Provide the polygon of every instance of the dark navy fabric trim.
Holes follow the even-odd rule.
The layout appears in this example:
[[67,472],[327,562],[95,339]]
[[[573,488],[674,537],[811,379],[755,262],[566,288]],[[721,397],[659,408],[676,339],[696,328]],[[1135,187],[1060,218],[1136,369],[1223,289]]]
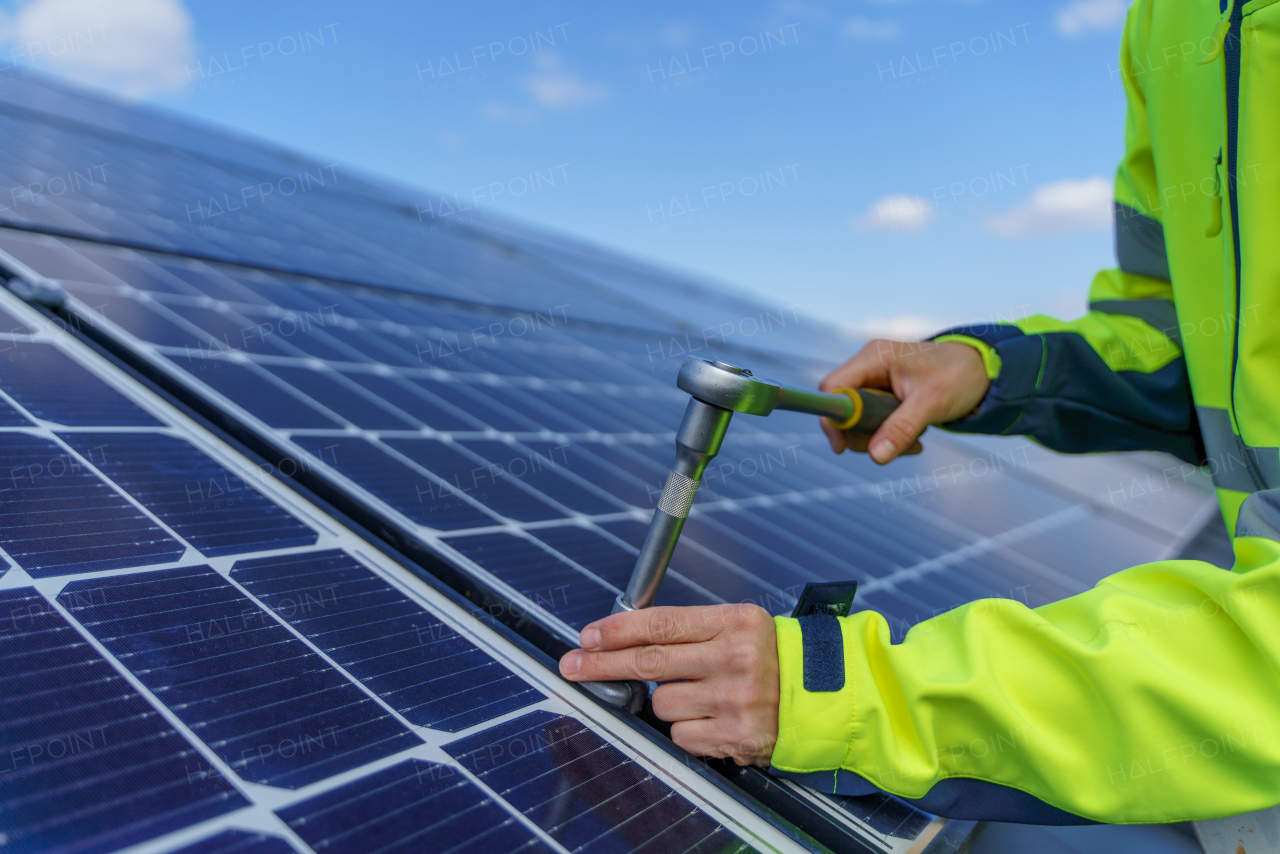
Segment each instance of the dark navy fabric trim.
[[1280,541],[1280,488],[1256,492],[1246,498],[1240,508],[1235,531],[1235,537],[1248,536],[1263,537]]
[[1011,324],[983,323],[950,328],[933,336],[935,338],[950,335],[962,335],[980,340],[994,347],[1002,341],[1023,336],[1024,334],[1018,327]]
[[838,618],[830,614],[819,613],[798,618],[802,634],[803,658],[803,681],[805,690],[811,692],[830,692],[842,690],[845,682],[844,646],[841,625]]
[[1181,348],[1180,330],[1175,307],[1171,301],[1161,298],[1127,300],[1105,300],[1090,302],[1089,309],[1106,313],[1132,316],[1143,320],[1162,333]]
[[1171,279],[1162,224],[1157,220],[1121,203],[1113,203],[1116,251],[1120,269],[1128,273],[1166,281]]
[[[936,782],[924,797],[916,799],[901,799],[929,813],[951,819],[979,821],[995,821],[1054,826],[1085,825],[1099,823],[1053,806],[1019,789],[979,779],[955,777]],[[791,780],[824,793],[854,797],[882,793],[880,789],[859,775],[846,770],[794,773],[770,769],[772,776]]]
[[1030,435],[1049,448],[1069,453],[1144,450],[1166,451],[1196,465],[1204,460],[1184,360],[1181,356],[1155,372],[1113,371],[1085,339],[1075,332],[1055,332],[1027,335],[1011,325],[961,327],[942,334],[968,335],[992,345],[1001,359],[1001,370],[975,413],[942,426],[957,432]]

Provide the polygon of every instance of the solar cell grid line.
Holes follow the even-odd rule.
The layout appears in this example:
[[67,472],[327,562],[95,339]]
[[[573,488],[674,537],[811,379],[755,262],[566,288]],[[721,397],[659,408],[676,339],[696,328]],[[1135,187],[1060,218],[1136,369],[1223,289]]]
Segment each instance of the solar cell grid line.
[[502,523],[501,517],[473,497],[387,445],[362,438],[325,435],[312,436],[294,435],[292,441],[313,455],[328,467],[340,473],[399,513],[422,526],[442,530],[493,526]]
[[199,753],[33,588],[0,589],[0,776],[0,820],[7,844],[15,850],[102,851],[128,846],[248,805],[248,801],[216,770],[192,779],[189,768],[199,762]]
[[474,563],[520,595],[529,610],[543,610],[553,615],[570,628],[571,632],[558,632],[567,640],[572,639],[588,623],[610,613],[615,599],[621,590],[563,560],[554,552],[533,538],[506,532],[447,537],[442,543]]
[[339,416],[327,414],[302,393],[291,388],[251,362],[235,362],[220,358],[200,358],[189,361],[191,372],[197,378],[273,427],[290,428],[339,428],[343,426]]
[[[572,509],[527,485],[524,478],[513,477],[504,467],[500,468],[476,454],[468,453],[465,443],[424,438],[408,439],[384,439],[382,443],[396,453],[435,475],[448,486],[452,494],[463,495],[483,505],[502,517],[524,521],[538,521],[565,517],[572,514]],[[583,490],[578,490],[577,494],[567,496],[568,500],[592,500],[601,501]],[[570,492],[571,484],[565,484],[563,492]]]
[[[786,588],[777,587],[772,580],[765,581],[747,569],[732,563],[693,542],[682,537],[673,554],[670,567],[682,577],[729,603],[753,602],[774,614],[793,606],[801,588],[793,582]],[[649,524],[632,519],[597,521],[597,525],[637,549],[641,547]]]
[[371,430],[404,430],[417,429],[419,425],[399,415],[392,409],[382,406],[381,401],[375,397],[364,394],[359,385],[348,380],[345,375],[333,370],[279,365],[269,365],[267,370],[291,386],[302,391],[313,400],[358,427]]
[[568,850],[686,854],[693,852],[745,854],[754,850],[654,776],[575,719],[538,711],[446,745],[445,750],[479,779]]
[[52,438],[6,431],[0,442],[0,469],[8,475],[0,480],[0,547],[33,578],[173,562],[187,549],[115,488],[88,468],[83,459]]
[[[158,424],[156,420],[48,342],[14,337],[4,342],[5,350],[0,352],[0,386],[11,399],[32,415],[45,421],[68,425],[89,424],[99,426],[152,426]],[[49,377],[58,377],[57,383],[50,383]]]
[[215,835],[175,850],[170,854],[297,854],[296,850],[287,842],[279,837],[257,832],[238,830],[227,830]]
[[412,723],[453,733],[541,700],[541,694],[514,673],[344,553],[333,551],[237,561],[231,571],[231,577]]
[[[532,529],[530,533],[561,555],[620,591],[626,590],[638,551],[596,529],[582,526],[558,526]],[[690,582],[676,571],[668,570],[658,594],[655,605],[707,605],[722,602],[720,598]]]
[[58,598],[60,603],[244,780],[295,789],[422,743],[420,739],[214,570],[198,566],[72,582]]
[[597,452],[602,446],[602,442],[572,442],[564,445],[554,442],[523,439],[519,443],[546,458],[554,458],[559,448],[564,458],[563,467],[571,474],[633,507],[647,510],[656,505],[661,490],[656,492],[645,482],[601,459]]
[[92,432],[62,432],[59,437],[73,447],[99,471],[131,495],[184,540],[208,557],[313,544],[318,535],[243,481],[182,439],[155,433]]
[[429,393],[394,373],[376,373],[347,371],[342,373],[348,380],[357,384],[392,408],[437,431],[471,431],[484,429],[481,422],[433,397]]
[[589,483],[583,484],[566,471],[568,443],[543,443],[541,451],[534,451],[521,444],[482,439],[459,439],[453,443],[478,457],[477,461],[490,467],[532,490],[537,494],[578,513],[595,515],[615,513],[628,508],[607,493],[596,489]]
[[495,799],[454,767],[418,760],[410,760],[278,811],[278,815],[315,850],[340,854],[414,852],[426,850],[456,854],[538,854],[565,851],[552,845],[518,818],[506,812]]

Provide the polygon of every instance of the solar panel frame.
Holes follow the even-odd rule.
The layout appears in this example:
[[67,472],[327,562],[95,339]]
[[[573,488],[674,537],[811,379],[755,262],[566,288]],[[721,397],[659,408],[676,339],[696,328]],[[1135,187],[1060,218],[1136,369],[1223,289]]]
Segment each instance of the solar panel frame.
[[[315,504],[186,414],[90,352],[86,344],[60,339],[59,346],[78,353],[86,367],[158,419],[160,432],[178,435],[317,531],[314,544],[289,546],[278,553],[319,554],[326,548],[341,548],[420,607],[534,686],[542,699],[499,717],[498,722],[535,708],[574,716],[619,748],[724,825],[760,845],[779,850],[794,850],[787,834],[743,807],[708,770],[674,774],[653,757],[653,745],[642,733],[597,706],[581,691],[566,688],[554,675],[554,664],[520,637],[502,628],[493,618],[375,540],[366,540],[323,504]],[[105,645],[84,629],[57,597],[74,575],[32,580],[20,569],[0,578],[0,591],[33,586],[52,611],[57,611],[178,731],[200,750],[202,772],[239,780],[239,776],[139,678],[124,667]],[[139,854],[166,851],[229,831],[264,832],[299,851],[310,850],[271,811],[288,800],[238,783],[235,787],[254,805],[175,831],[135,846]],[[404,725],[426,740],[420,747],[303,787],[299,797],[310,797],[318,790],[339,785],[405,757],[450,762],[436,745],[485,730],[492,721],[465,727],[454,733],[436,732],[403,721]],[[55,327],[52,318],[41,318],[0,292],[0,305],[32,319],[38,337],[51,334],[41,330]],[[238,554],[208,559],[222,578],[231,573]],[[177,563],[188,568],[197,564],[201,555],[189,551]],[[141,577],[161,578],[169,564],[140,572]],[[125,568],[98,575],[103,578],[123,578],[137,569]],[[350,682],[367,691],[358,678]]]

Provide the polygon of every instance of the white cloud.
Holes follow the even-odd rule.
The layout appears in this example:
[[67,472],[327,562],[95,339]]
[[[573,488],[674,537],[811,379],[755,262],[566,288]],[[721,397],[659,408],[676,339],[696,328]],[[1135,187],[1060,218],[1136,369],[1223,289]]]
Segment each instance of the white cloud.
[[586,105],[608,97],[610,90],[605,84],[589,82],[575,75],[564,72],[528,75],[525,80],[526,87],[540,106],[555,109],[570,109]]
[[853,225],[860,230],[913,232],[924,229],[935,219],[936,210],[919,196],[900,194],[889,194],[872,203],[863,215],[855,220]]
[[902,314],[888,317],[874,316],[868,317],[857,323],[846,323],[841,325],[842,330],[849,336],[856,339],[885,338],[896,340],[921,340],[955,324],[936,318],[910,314]]
[[891,20],[875,20],[860,16],[852,16],[845,19],[841,28],[844,34],[856,39],[868,41],[891,41],[899,37],[901,31],[899,25]]
[[1128,0],[1074,0],[1066,6],[1060,9],[1056,17],[1056,24],[1059,31],[1067,36],[1077,36],[1089,30],[1109,30],[1119,28],[1123,23],[1129,4]]
[[560,57],[553,51],[542,51],[534,56],[534,64],[543,71],[525,76],[525,86],[540,106],[553,109],[570,109],[583,106],[606,98],[610,93],[609,87],[602,83],[593,83],[571,73],[561,70]]
[[7,27],[6,37],[16,58],[84,84],[107,88],[132,99],[181,90],[189,80],[187,69],[193,65],[192,20],[180,0],[32,0],[20,8]]
[[1112,223],[1112,181],[1100,175],[1080,180],[1065,180],[1043,185],[1035,189],[1026,203],[1006,213],[985,218],[984,225],[989,232],[1004,237],[1027,237],[1056,235],[1088,230],[1109,228]]
[[491,102],[484,105],[481,110],[484,118],[493,123],[502,124],[510,123],[524,126],[531,125],[535,119],[534,111],[526,107],[511,107],[503,103]]
[[682,22],[670,22],[659,31],[659,39],[666,47],[674,49],[684,46],[692,40],[695,30],[689,25]]

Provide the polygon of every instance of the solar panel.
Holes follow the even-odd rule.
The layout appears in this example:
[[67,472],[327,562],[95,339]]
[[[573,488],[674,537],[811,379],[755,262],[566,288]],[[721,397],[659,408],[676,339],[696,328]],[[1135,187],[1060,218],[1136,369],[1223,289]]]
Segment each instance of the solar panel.
[[[626,579],[665,478],[684,401],[672,380],[684,356],[721,357],[804,386],[855,346],[785,307],[761,305],[609,253],[494,219],[462,223],[413,206],[413,192],[334,172],[285,151],[32,80],[8,80],[0,95],[0,130],[8,139],[0,174],[19,188],[50,180],[50,165],[110,163],[111,180],[86,170],[72,194],[34,194],[1,216],[0,267],[70,293],[70,336],[15,303],[0,328],[0,548],[12,564],[0,587],[36,597],[197,754],[196,787],[219,781],[246,804],[212,817],[129,831],[101,848],[152,838],[148,851],[362,850],[372,832],[418,833],[482,850],[645,849],[789,848],[792,841],[698,776],[663,774],[631,729],[578,703],[541,664],[361,542],[342,525],[73,342],[76,327],[395,545],[445,561],[454,583],[533,636],[570,642],[579,627],[607,612]],[[1115,499],[1114,477],[1159,476],[1161,462],[1137,455],[1064,467],[1026,441],[926,436],[926,453],[881,470],[855,454],[832,459],[811,418],[781,412],[765,420],[739,415],[705,479],[658,602],[753,602],[783,614],[807,581],[859,579],[857,606],[883,610],[897,640],[913,625],[959,603],[995,595],[1038,605],[1080,592],[1119,566],[1174,554],[1198,529],[1212,490],[1169,482],[1158,506]],[[785,782],[781,787],[874,851],[922,848],[940,824],[892,798],[834,799]],[[285,175],[308,190],[255,207],[252,218],[227,215],[225,199]],[[531,731],[546,744],[520,761],[480,768],[476,752]],[[617,812],[633,784],[679,832],[663,837],[642,813]],[[487,843],[435,822],[449,810],[483,819]],[[585,767],[613,781],[598,791],[579,785]],[[98,832],[90,821],[67,832],[67,841]],[[257,679],[262,690],[235,692],[236,679]]]
[[[18,334],[0,333],[4,343],[33,352],[57,352],[85,395],[73,398],[55,382],[39,384],[0,374],[0,391],[22,417],[17,426],[0,426],[0,451],[9,483],[0,484],[0,543],[11,566],[0,581],[0,832],[13,850],[106,851],[127,847],[206,854],[280,854],[313,850],[369,850],[371,802],[385,812],[375,828],[409,850],[446,850],[445,839],[473,851],[565,851],[512,801],[478,781],[443,749],[460,738],[500,737],[508,723],[532,712],[572,722],[728,845],[787,847],[787,837],[749,813],[729,814],[734,802],[703,778],[676,778],[637,751],[625,726],[552,688],[552,673],[525,648],[499,636],[485,618],[433,589],[140,384],[5,294],[0,300],[27,322]],[[609,820],[609,810],[588,802],[574,813]],[[635,851],[653,840],[628,836]]]

